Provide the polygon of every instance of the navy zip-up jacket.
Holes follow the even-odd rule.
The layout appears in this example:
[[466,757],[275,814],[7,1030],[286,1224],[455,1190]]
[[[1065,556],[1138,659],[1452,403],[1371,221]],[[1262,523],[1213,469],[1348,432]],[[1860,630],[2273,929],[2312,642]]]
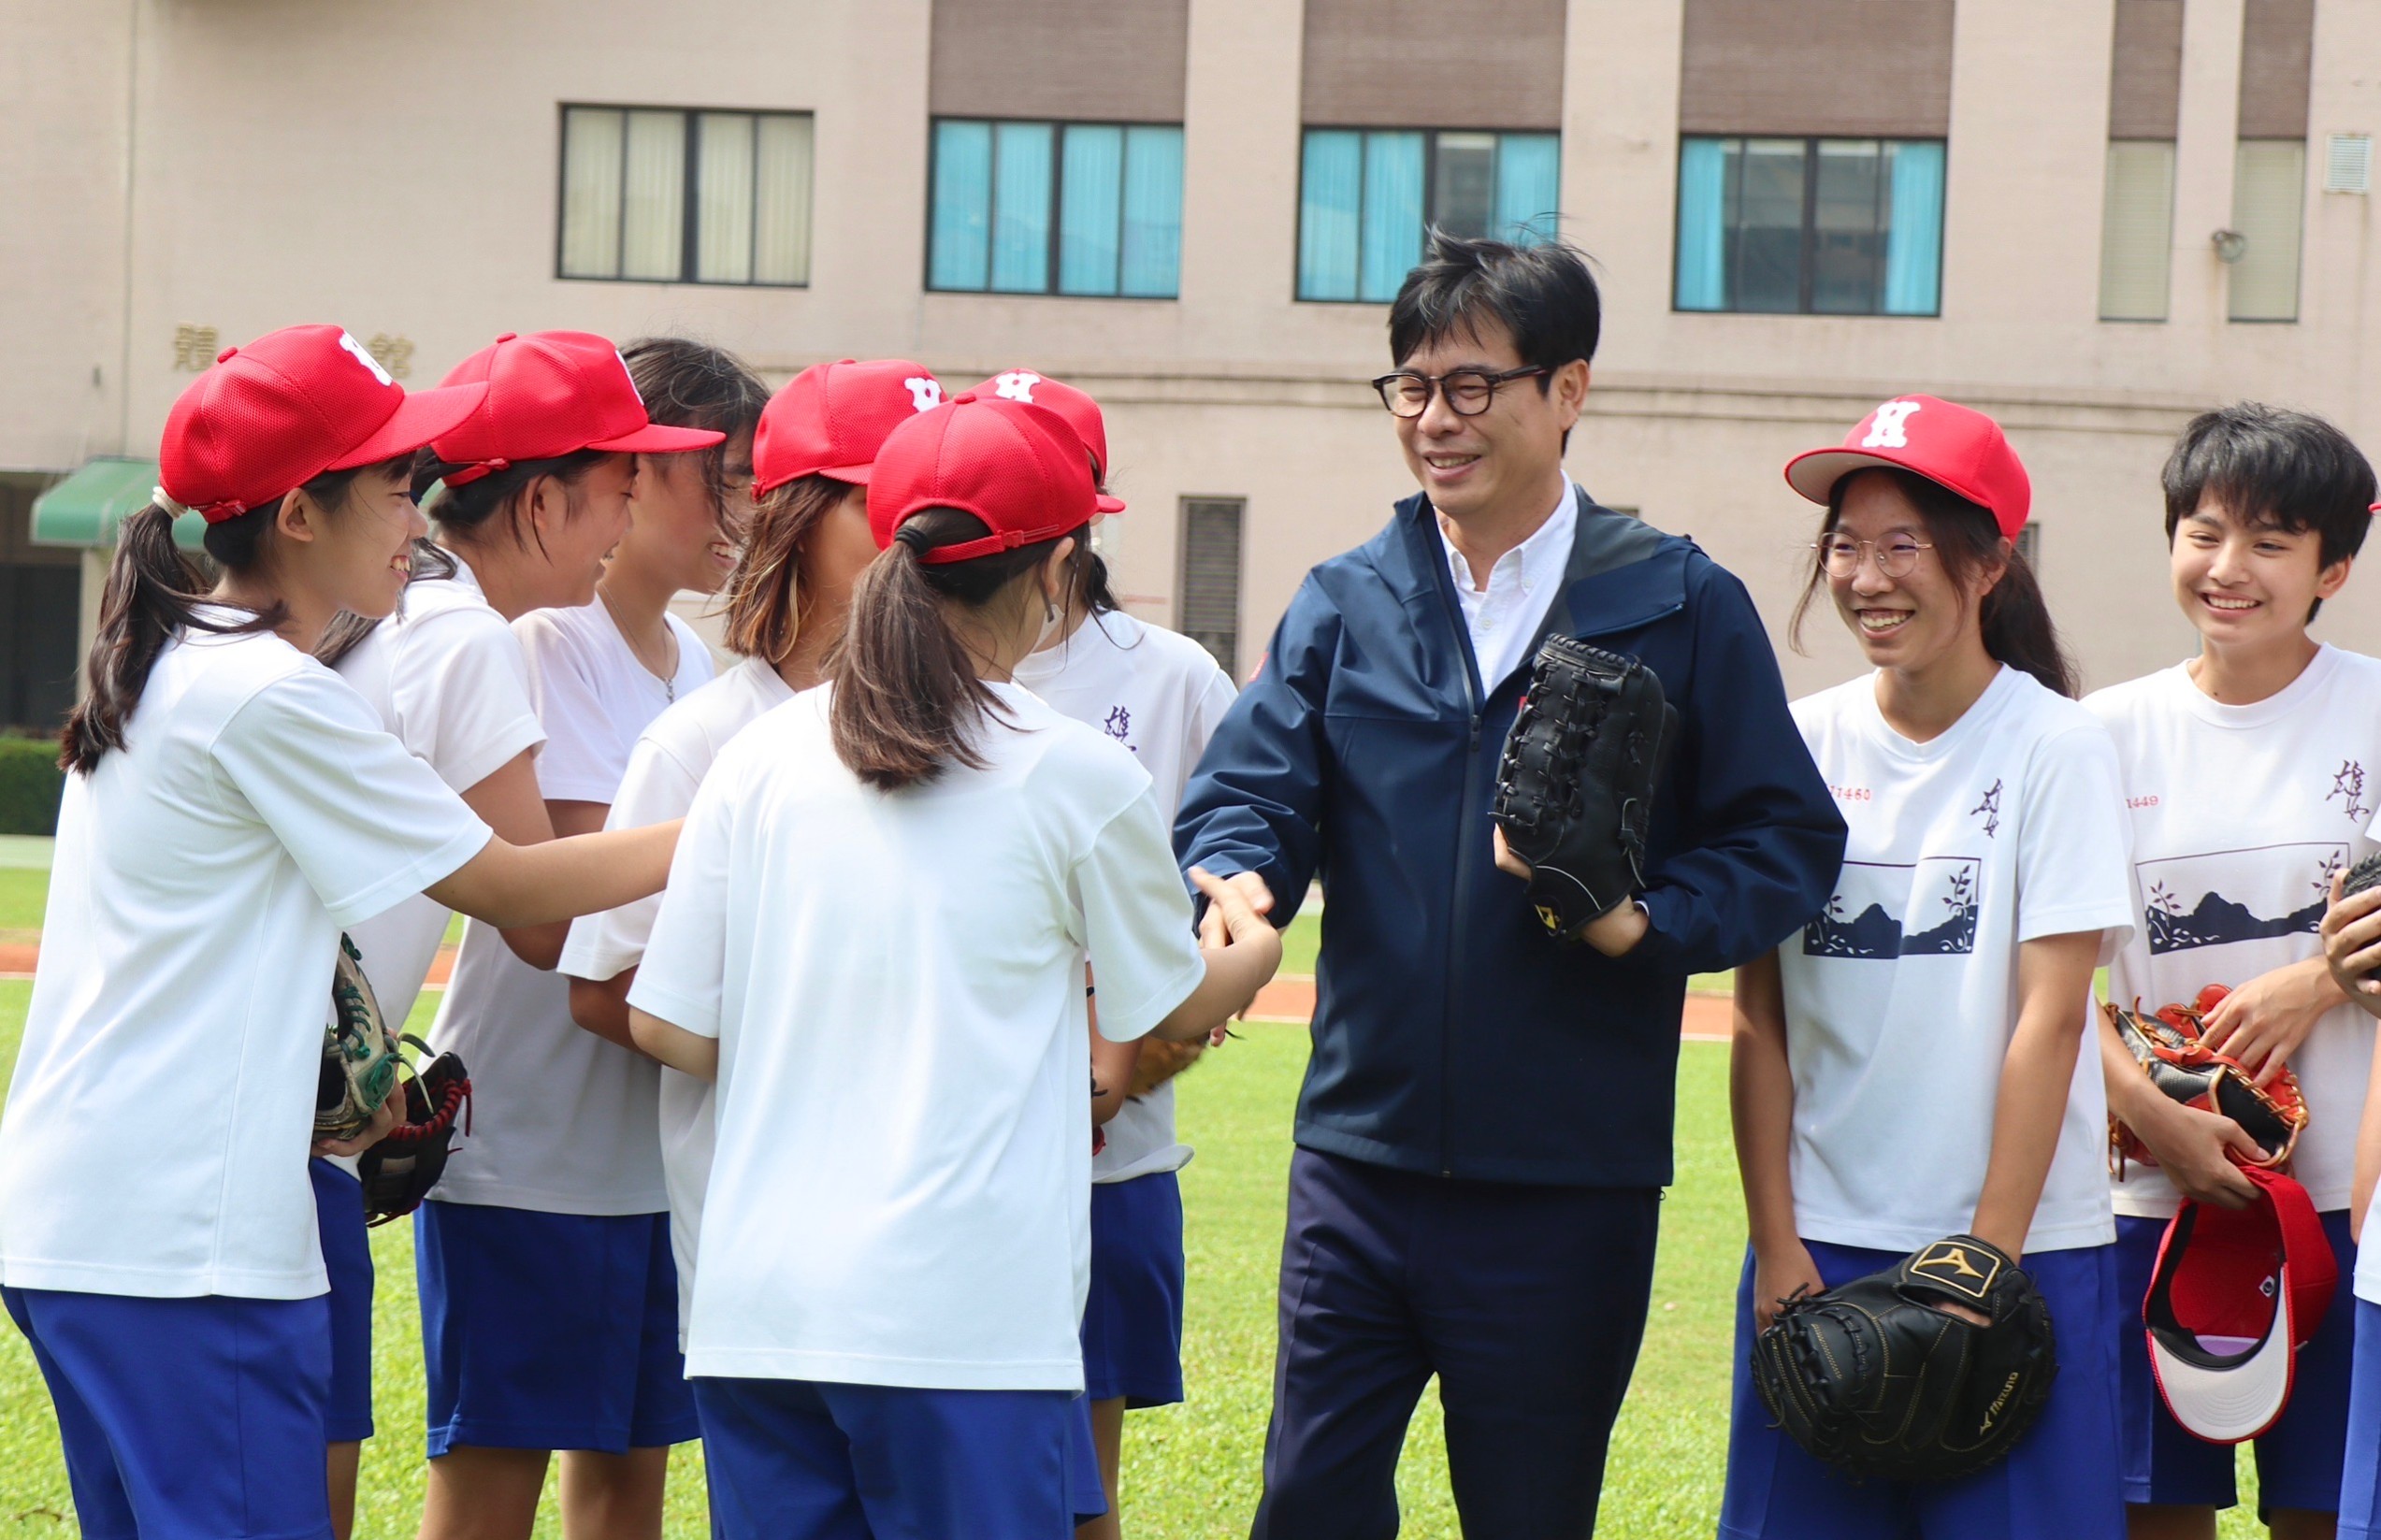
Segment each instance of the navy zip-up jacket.
[[1823,906],[1841,861],[1846,829],[1790,715],[1771,646],[1744,586],[1694,546],[1581,496],[1575,545],[1542,635],[1558,630],[1640,658],[1656,672],[1683,726],[1650,828],[1649,934],[1623,959],[1550,941],[1517,879],[1494,868],[1490,813],[1498,763],[1529,669],[1483,690],[1434,511],[1417,494],[1369,543],[1313,568],[1292,601],[1259,672],[1222,721],[1185,794],[1175,834],[1182,865],[1261,874],[1275,897],[1274,922],[1286,926],[1318,876],[1325,890],[1311,1056],[1296,1115],[1299,1145],[1402,1170],[1477,1180],[1608,1187],[1666,1186],[1671,1180],[1675,1073],[1687,975],[1731,967],[1775,945]]

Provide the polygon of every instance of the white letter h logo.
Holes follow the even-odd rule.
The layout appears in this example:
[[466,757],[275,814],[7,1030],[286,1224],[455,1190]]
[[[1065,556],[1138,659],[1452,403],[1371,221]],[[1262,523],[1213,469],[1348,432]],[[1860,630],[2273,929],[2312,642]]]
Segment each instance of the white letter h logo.
[[1863,448],[1907,448],[1905,425],[1908,419],[1921,410],[1923,402],[1898,400],[1883,404],[1874,411],[1871,428],[1859,446]]

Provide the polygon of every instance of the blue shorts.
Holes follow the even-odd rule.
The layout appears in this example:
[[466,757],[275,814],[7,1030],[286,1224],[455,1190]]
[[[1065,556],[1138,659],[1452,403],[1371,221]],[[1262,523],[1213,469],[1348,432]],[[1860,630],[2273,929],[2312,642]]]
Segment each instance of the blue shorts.
[[0,1298],[29,1343],[53,1400],[80,1533],[92,1540],[325,1540],[331,1534],[323,1418],[331,1378],[325,1299],[261,1300],[218,1296],[163,1299],[7,1288]]
[[1182,1207],[1177,1174],[1166,1172],[1091,1187],[1089,1288],[1081,1333],[1088,1398],[1096,1402],[1122,1397],[1132,1408],[1171,1404],[1184,1400],[1180,1363],[1185,1270]]
[[[2127,1521],[2118,1475],[2119,1439],[2114,1347],[2101,1326],[2116,1287],[2115,1247],[2102,1246],[2037,1253],[2023,1259],[2053,1315],[2059,1373],[2041,1417],[2006,1457],[1976,1475],[1941,1483],[1858,1482],[1816,1460],[1775,1428],[1750,1382],[1748,1365],[1753,1339],[1751,1253],[1739,1282],[1730,1446],[1719,1533],[1724,1540],[1889,1540],[1922,1534],[1928,1540],[1998,1540],[2056,1536],[2062,1540],[2125,1540]],[[1806,1245],[1826,1286],[1833,1287],[1899,1262],[1903,1254],[1810,1242]]]
[[678,1298],[666,1214],[595,1217],[433,1201],[416,1211],[417,1267],[427,1390],[428,1454],[435,1459],[455,1446],[622,1452],[685,1442],[699,1436],[699,1425],[677,1343]]
[[[2118,1216],[2118,1288],[2109,1327],[2117,1345],[2123,1383],[2124,1488],[2128,1503],[2226,1507],[2236,1504],[2235,1447],[2203,1441],[2183,1430],[2166,1408],[2149,1363],[2141,1310],[2168,1221],[2161,1218]],[[2345,1209],[2319,1216],[2339,1265],[2341,1284],[2315,1336],[2297,1353],[2291,1398],[2279,1421],[2255,1443],[2260,1514],[2285,1508],[2335,1513],[2342,1490],[2355,1329],[2354,1300],[2348,1285],[2356,1262]]]
[[[2351,1393],[2347,1411],[2345,1469],[2340,1491],[2336,1540],[2381,1540],[2381,1304],[2351,1296],[2356,1325]],[[2350,1278],[2344,1276],[2340,1284],[2344,1294],[2350,1288]]]
[[[868,1540],[876,1535],[966,1535],[971,1540],[1070,1540],[1079,1520],[1105,1510],[1080,1508],[1089,1429],[1085,1398],[1060,1391],[931,1389],[805,1381],[706,1377],[692,1382],[701,1414],[714,1534],[724,1540]],[[1087,1490],[1100,1491],[1094,1468]]]
[[331,1377],[325,1437],[331,1443],[362,1441],[373,1435],[371,1325],[375,1278],[360,1180],[339,1166],[319,1158],[309,1162],[315,1198],[321,1248],[329,1277]]

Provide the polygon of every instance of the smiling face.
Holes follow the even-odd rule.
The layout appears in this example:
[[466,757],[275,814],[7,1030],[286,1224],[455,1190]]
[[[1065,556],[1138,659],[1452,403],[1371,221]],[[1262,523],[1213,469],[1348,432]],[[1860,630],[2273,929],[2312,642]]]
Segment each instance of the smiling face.
[[[1460,524],[1476,516],[1541,517],[1559,494],[1564,436],[1581,413],[1590,374],[1585,361],[1572,361],[1549,375],[1513,380],[1497,386],[1488,410],[1472,417],[1456,413],[1437,390],[1420,417],[1393,419],[1409,468],[1437,511]],[[1526,366],[1508,328],[1492,317],[1482,317],[1472,326],[1424,343],[1396,367],[1435,378],[1460,368],[1499,373]]]
[[1922,512],[1887,473],[1857,471],[1846,482],[1839,519],[1822,540],[1869,542],[1849,575],[1828,571],[1825,580],[1836,607],[1872,666],[1916,674],[1967,648],[1983,649],[1979,607],[1999,573],[1997,569],[1979,571],[1963,583],[1952,579],[1935,549],[1918,550],[1906,575],[1887,577],[1878,559],[1896,545],[1931,547],[1936,543]]
[[285,534],[292,520],[302,520],[308,539],[283,542],[293,560],[306,564],[306,581],[325,596],[333,610],[343,609],[367,619],[382,619],[395,612],[410,576],[412,541],[427,532],[426,521],[410,495],[410,471],[403,462],[365,468],[350,482],[344,501],[333,509],[321,509],[302,493],[293,494],[281,514]]
[[2252,648],[2294,642],[2302,638],[2316,602],[2335,596],[2347,580],[2352,557],[2323,567],[2320,532],[2312,528],[2297,532],[2243,520],[2222,500],[2208,493],[2194,511],[2178,521],[2171,547],[2170,568],[2176,602],[2209,646]]
[[751,437],[748,432],[726,445],[722,467],[729,504],[725,509],[707,480],[707,455],[700,453],[641,455],[631,500],[631,526],[613,557],[665,580],[672,589],[714,594],[733,568],[741,547],[741,533],[750,523]]
[[523,560],[535,570],[533,607],[570,608],[591,604],[607,557],[631,528],[639,456],[612,453],[594,464],[574,483],[543,475],[524,491],[527,548]]

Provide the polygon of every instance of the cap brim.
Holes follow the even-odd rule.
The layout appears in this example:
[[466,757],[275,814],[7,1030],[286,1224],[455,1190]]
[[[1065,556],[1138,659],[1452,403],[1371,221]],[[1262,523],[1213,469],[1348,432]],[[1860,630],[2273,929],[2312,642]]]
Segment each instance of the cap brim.
[[[1826,504],[1837,482],[1854,470],[1870,468],[1903,468],[1942,484],[1941,478],[1893,456],[1865,451],[1833,448],[1806,452],[1791,459],[1784,468],[1785,479],[1795,491],[1814,503]],[[1970,497],[1965,490],[1953,486],[1949,489]]]
[[685,428],[649,423],[643,427],[617,438],[595,442],[584,447],[598,452],[666,453],[689,452],[712,447],[724,442],[726,435],[718,431]]
[[2157,1326],[2147,1330],[2149,1356],[2161,1394],[2177,1422],[2193,1435],[2214,1443],[2231,1444],[2254,1438],[2270,1429],[2282,1414],[2291,1394],[2294,1366],[2293,1332],[2287,1287],[2277,1290],[2273,1318],[2265,1335],[2250,1349],[2234,1355],[2210,1352],[2187,1333]]
[[1104,494],[1098,494],[1095,500],[1095,510],[1098,514],[1118,514],[1126,511],[1127,505],[1122,500]]
[[325,469],[344,470],[375,464],[419,450],[456,428],[481,406],[488,390],[483,381],[408,392],[395,411],[372,435]]

